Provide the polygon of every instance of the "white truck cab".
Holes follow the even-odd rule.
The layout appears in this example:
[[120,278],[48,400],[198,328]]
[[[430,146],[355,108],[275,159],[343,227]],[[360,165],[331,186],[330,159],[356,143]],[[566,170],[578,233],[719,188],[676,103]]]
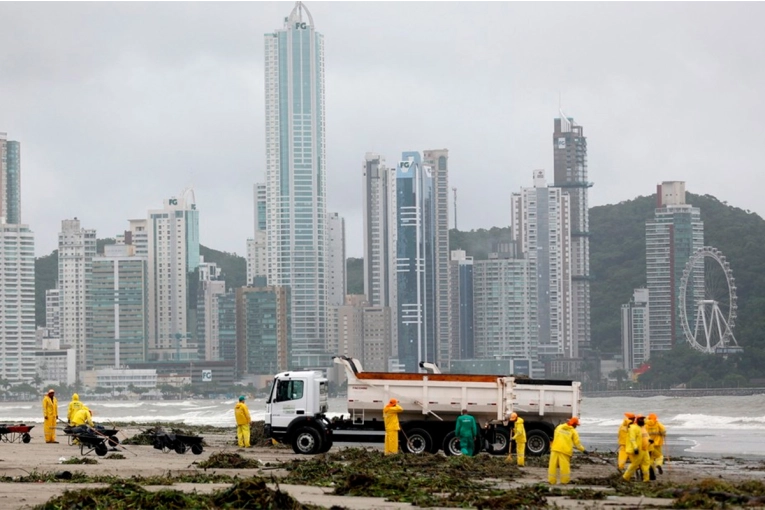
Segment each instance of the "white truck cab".
[[266,435],[282,441],[292,443],[296,453],[317,453],[322,449],[331,447],[331,441],[321,441],[322,432],[326,432],[328,421],[324,415],[328,410],[328,382],[320,371],[292,371],[277,374],[266,403]]

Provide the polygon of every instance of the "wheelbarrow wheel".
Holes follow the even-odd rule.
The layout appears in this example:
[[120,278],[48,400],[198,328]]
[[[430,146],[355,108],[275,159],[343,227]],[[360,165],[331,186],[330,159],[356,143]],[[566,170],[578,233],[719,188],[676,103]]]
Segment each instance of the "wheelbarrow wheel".
[[111,436],[110,438],[109,436],[108,442],[110,447],[115,447],[119,445],[120,443],[120,439],[116,436]]
[[199,455],[203,452],[203,448],[201,444],[193,444],[191,447],[192,454]]
[[180,454],[184,454],[186,451],[186,446],[184,443],[180,442],[175,446],[175,449],[176,453]]
[[25,443],[25,444],[30,442],[31,441],[31,437],[29,433],[24,433],[22,437],[22,442]]
[[101,457],[106,455],[108,451],[108,449],[107,445],[103,442],[100,442],[95,448],[95,453],[99,456]]

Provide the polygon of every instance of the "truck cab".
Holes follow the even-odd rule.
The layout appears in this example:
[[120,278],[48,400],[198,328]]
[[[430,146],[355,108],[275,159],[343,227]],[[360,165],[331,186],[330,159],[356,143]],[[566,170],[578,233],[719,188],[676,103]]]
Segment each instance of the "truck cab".
[[296,453],[318,453],[329,450],[332,444],[328,421],[324,415],[328,410],[328,382],[321,372],[313,371],[292,371],[277,374],[266,402],[265,432],[267,437],[271,437],[281,442],[291,443]]

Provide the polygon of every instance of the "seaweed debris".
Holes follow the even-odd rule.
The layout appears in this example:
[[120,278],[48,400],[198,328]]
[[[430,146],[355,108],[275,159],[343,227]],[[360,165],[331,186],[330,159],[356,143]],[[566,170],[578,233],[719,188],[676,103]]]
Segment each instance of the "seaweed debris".
[[408,502],[421,506],[466,506],[473,505],[487,497],[499,496],[505,492],[496,489],[494,484],[487,479],[514,479],[521,473],[516,466],[504,462],[504,458],[488,456],[466,457],[445,457],[431,454],[385,456],[378,450],[350,448],[326,455],[317,456],[310,460],[294,460],[283,465],[289,472],[284,481],[288,483],[335,487],[334,493],[339,495],[383,497],[391,501]]
[[103,458],[107,460],[123,460],[127,458],[123,455],[119,453],[113,453]]
[[524,487],[505,491],[500,495],[484,499],[476,503],[476,507],[480,510],[498,510],[510,508],[539,509],[548,508],[546,496],[552,494],[551,489],[543,485],[539,484],[531,487]]
[[70,464],[79,465],[90,464],[90,465],[94,464],[98,464],[98,461],[95,459],[87,457],[72,457],[61,462],[61,464]]
[[132,482],[119,482],[104,488],[86,489],[75,491],[67,491],[63,495],[53,498],[46,503],[35,507],[36,510],[59,510],[79,508],[86,508],[94,510],[124,510],[136,508],[151,508],[156,510],[207,509],[262,509],[285,510],[311,510],[319,507],[303,505],[286,493],[268,488],[264,480],[255,478],[237,481],[230,488],[210,494],[186,493],[168,489],[151,492]]
[[216,468],[225,469],[256,469],[260,467],[259,461],[255,459],[248,459],[237,453],[222,451],[224,452],[216,452],[210,455],[208,459],[198,463],[199,468],[210,469]]

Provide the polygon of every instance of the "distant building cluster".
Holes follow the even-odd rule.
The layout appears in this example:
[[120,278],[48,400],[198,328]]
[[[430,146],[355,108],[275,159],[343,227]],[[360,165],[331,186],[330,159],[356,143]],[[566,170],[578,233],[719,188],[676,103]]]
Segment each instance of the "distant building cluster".
[[[331,369],[333,355],[358,357],[367,371],[418,371],[420,362],[432,362],[451,372],[505,372],[540,377],[582,377],[591,363],[589,182],[586,139],[582,126],[563,114],[553,120],[553,181],[548,183],[544,170],[533,170],[531,185],[512,193],[507,209],[512,237],[495,245],[486,260],[476,260],[463,249],[450,249],[450,209],[449,164],[448,149],[403,151],[390,166],[381,154],[366,152],[354,190],[362,189],[364,295],[347,294],[345,219],[326,207],[325,61],[323,36],[315,30],[311,14],[299,1],[279,29],[265,35],[265,173],[253,187],[254,231],[246,243],[247,285],[233,289],[222,269],[200,255],[199,216],[192,188],[164,199],[162,206],[128,222],[127,228],[112,245],[98,246],[96,232],[78,218],[64,219],[58,236],[58,284],[45,294],[46,328],[35,329],[34,233],[21,220],[20,185],[20,145],[0,132],[0,300],[0,378],[10,381],[146,387],[168,384],[251,382],[262,387],[280,371],[299,369]],[[703,267],[686,271],[687,260],[705,244],[699,210],[686,203],[684,182],[664,182],[657,188],[657,209],[646,225],[646,283],[622,309],[622,366],[629,371],[641,367],[653,352],[671,349],[686,336],[680,313],[684,302],[689,314],[704,293]],[[689,300],[680,300],[682,275],[690,284]]]

